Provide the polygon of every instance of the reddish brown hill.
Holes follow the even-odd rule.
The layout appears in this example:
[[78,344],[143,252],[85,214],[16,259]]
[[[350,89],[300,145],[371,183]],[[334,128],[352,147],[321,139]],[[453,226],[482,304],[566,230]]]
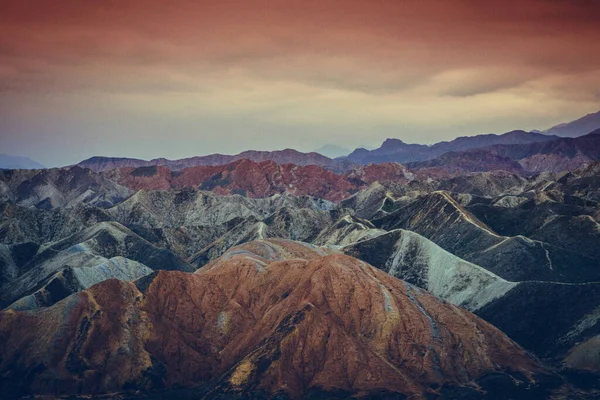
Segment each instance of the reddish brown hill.
[[215,154],[204,156],[199,156],[174,160],[170,160],[163,158],[159,158],[148,161],[139,159],[110,157],[93,157],[76,164],[83,168],[88,168],[96,172],[106,171],[112,169],[132,167],[130,168],[164,166],[174,171],[199,166],[216,166],[228,164],[239,160],[246,159],[257,162],[268,161],[273,161],[279,164],[283,164],[290,163],[303,166],[308,165],[317,165],[323,167],[335,168],[336,164],[334,160],[315,152],[303,153],[293,149],[287,149],[276,151],[257,151],[253,150],[245,151],[236,155],[231,155]]
[[440,395],[449,392],[475,396],[486,390],[521,398],[534,395],[543,396],[534,380],[548,375],[525,352],[498,330],[472,314],[435,298],[354,258],[343,255],[328,255],[320,249],[284,240],[257,241],[234,249],[194,274],[161,271],[134,284],[108,280],[46,309],[34,312],[0,312],[0,337],[4,346],[0,356],[0,388],[7,395],[34,393],[58,394],[116,392],[125,389],[170,389],[178,387],[199,387],[203,398],[230,398],[249,393],[262,393],[264,399],[278,394],[300,399],[310,394],[334,392],[360,396],[394,394],[419,397]]
[[347,174],[338,174],[315,165],[301,166],[290,164],[278,164],[272,161],[255,162],[245,159],[219,166],[202,166],[183,169],[179,171],[171,171],[166,167],[154,166],[134,168],[124,168],[105,172],[104,175],[133,190],[160,190],[191,187],[213,191],[219,194],[241,194],[251,197],[265,197],[281,193],[296,195],[309,195],[335,201],[343,199],[374,181],[406,183],[410,174],[402,165],[393,163],[375,165],[361,166]]

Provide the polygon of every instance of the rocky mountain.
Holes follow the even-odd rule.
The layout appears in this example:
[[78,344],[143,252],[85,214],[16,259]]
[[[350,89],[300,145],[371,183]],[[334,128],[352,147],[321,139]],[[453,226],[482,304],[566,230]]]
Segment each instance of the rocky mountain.
[[94,156],[78,163],[73,167],[79,167],[85,169],[89,169],[95,172],[99,172],[113,169],[124,168],[135,168],[154,165],[159,162],[154,160],[150,161],[135,158],[117,157]]
[[176,171],[155,166],[115,169],[99,173],[79,167],[32,171],[0,171],[0,200],[9,201],[22,205],[48,209],[89,204],[108,209],[139,190],[161,190],[195,188],[223,195],[238,194],[247,197],[267,197],[277,194],[287,194],[297,196],[307,195],[335,201],[342,200],[371,183],[378,181],[390,184],[404,184],[414,178],[413,174],[400,164],[392,163],[356,167],[347,173],[340,174],[315,165],[301,166],[290,164],[277,164],[272,161],[255,162],[243,159],[226,165],[188,168]]
[[448,142],[440,142],[430,146],[415,144],[407,144],[398,139],[388,139],[377,149],[371,151],[364,149],[358,149],[348,155],[347,159],[352,162],[359,164],[390,162],[406,163],[429,160],[450,152],[462,152],[467,150],[503,144],[526,144],[551,141],[558,138],[555,136],[551,136],[533,132],[517,131],[512,131],[501,135],[489,134],[466,137],[460,137]]
[[152,273],[153,270],[142,264],[120,256],[109,259],[98,256],[90,256],[87,261],[74,260],[78,267],[68,266],[49,275],[35,286],[35,290],[21,297],[6,308],[14,310],[32,310],[50,306],[72,294],[82,291],[96,284],[109,279],[117,279],[123,281],[132,281]]
[[427,290],[431,293],[456,305],[475,311],[496,299],[500,298],[519,283],[507,281],[479,266],[468,262],[444,250],[429,240],[413,232],[397,229],[365,240],[357,241],[343,248],[344,253],[354,256],[371,264],[391,275]]
[[500,328],[519,343],[553,363],[567,367],[568,371],[597,370],[600,366],[598,358],[594,356],[600,331],[598,307],[600,307],[600,283],[595,282],[578,284],[533,281],[515,282],[507,281],[475,264],[463,260],[444,250],[425,238],[413,232],[401,230],[395,230],[371,239],[358,242],[344,247],[343,252],[361,259],[394,276],[427,290],[431,293],[454,304],[468,309]]
[[8,170],[0,171],[0,200],[13,202],[25,206],[32,206],[45,209],[71,207],[81,204],[91,204],[105,208],[109,207],[121,201],[132,193],[131,190],[100,174],[95,173],[88,169],[75,167],[71,168],[38,170]]
[[456,139],[450,142],[442,142],[431,146],[417,145],[408,145],[396,139],[387,139],[379,149],[371,151],[360,149],[349,155],[346,159],[358,164],[393,162],[404,162],[412,173],[448,177],[474,172],[501,170],[522,174],[528,174],[546,172],[561,172],[577,169],[584,164],[600,160],[600,131],[597,130],[576,138],[561,138],[531,132],[515,131],[500,135],[482,135]]
[[544,131],[545,134],[563,137],[577,137],[585,135],[600,128],[600,111],[588,114],[583,117],[573,121],[557,125]]
[[[100,222],[89,228],[60,240],[41,246],[34,242],[29,242],[28,248],[19,248],[20,244],[11,245],[6,252],[7,265],[3,268],[5,272],[0,295],[0,307],[4,307],[26,296],[33,296],[18,304],[26,303],[35,307],[56,301],[101,279],[93,276],[104,273],[99,277],[112,277],[125,276],[138,277],[149,270],[160,269],[192,271],[192,267],[169,250],[157,247],[117,222]],[[88,275],[66,285],[63,281],[71,279],[64,275],[71,274],[79,274]],[[127,260],[119,259],[120,266],[109,261],[116,257],[122,257]],[[130,265],[128,259],[138,263]]]
[[452,175],[459,175],[471,172],[481,172],[498,170],[521,174],[526,170],[517,162],[507,157],[503,157],[488,150],[482,149],[459,152],[448,152],[436,158],[425,161],[418,161],[405,164],[410,169],[419,170],[436,169],[440,169]]
[[409,162],[405,165],[415,173],[427,173],[432,176],[437,171],[442,171],[454,175],[460,175],[468,172],[502,170],[523,174],[532,174],[546,172],[562,172],[576,169],[587,163],[600,160],[600,131],[595,131],[586,135],[575,138],[556,138],[552,140],[521,144],[499,144],[463,151],[445,153],[438,157],[424,161]]
[[376,164],[386,162],[396,162],[403,163],[421,160],[429,158],[430,151],[429,146],[418,144],[405,144],[401,139],[387,138],[379,148],[371,150],[360,148],[355,150],[347,156],[348,160],[354,163],[361,164]]
[[[578,143],[559,141],[560,137],[577,137],[586,135],[600,128],[600,111],[569,123],[559,125],[544,132],[515,130],[502,134],[487,134],[459,137],[451,141],[443,141],[432,145],[408,144],[399,139],[392,138],[385,140],[379,148],[373,149],[358,148],[351,153],[338,145],[333,144],[324,146],[315,152],[302,153],[292,149],[277,151],[247,151],[234,155],[215,154],[175,160],[159,158],[148,161],[134,158],[94,157],[81,162],[76,165],[97,172],[123,168],[158,167],[167,167],[171,172],[201,166],[220,166],[244,159],[256,162],[271,161],[277,164],[294,164],[300,166],[316,165],[340,173],[345,173],[360,165],[388,163],[413,163],[410,168],[439,168],[455,174],[460,173],[500,169],[517,172],[534,172],[571,170],[586,162],[598,160],[597,155],[582,151]],[[553,145],[544,145],[550,141]]]
[[373,221],[375,226],[384,230],[403,229],[415,232],[431,240],[446,250],[459,257],[485,268],[503,278],[511,281],[532,280],[540,280],[566,282],[582,282],[600,280],[600,272],[597,259],[579,253],[565,246],[558,246],[521,235],[509,236],[500,235],[466,209],[446,191],[436,191],[419,198],[415,201],[391,213]]
[[419,397],[480,396],[543,398],[561,382],[497,329],[465,310],[461,310],[352,257],[331,254],[297,243],[279,240],[254,242],[233,250],[194,274],[162,271],[131,283],[110,279],[39,312],[8,311],[0,313],[0,336],[7,347],[0,355],[1,384],[4,395],[41,394],[53,395],[110,393],[128,390],[166,390],[192,387],[199,398],[236,398],[248,395],[285,398],[371,396]]
[[450,141],[437,143],[431,146],[436,152],[443,154],[447,152],[455,152],[464,151],[477,148],[484,148],[492,145],[527,144],[551,141],[559,138],[550,134],[541,134],[537,132],[529,132],[521,130],[514,130],[500,135],[492,134],[485,134],[470,136],[459,137]]
[[289,163],[301,166],[316,165],[323,167],[332,167],[336,166],[332,159],[316,152],[302,153],[292,149],[286,149],[279,151],[247,151],[234,155],[229,155],[215,154],[175,160],[170,160],[163,158],[159,158],[148,161],[130,158],[98,157],[92,157],[77,164],[77,166],[90,169],[95,172],[105,171],[110,169],[123,168],[155,167],[162,166],[174,171],[200,166],[218,166],[228,164],[245,159],[256,162],[271,161],[278,164],[287,164]]
[[26,157],[16,156],[4,154],[0,154],[0,170],[3,169],[41,169],[46,168],[38,162]]
[[[156,396],[226,398],[260,388],[263,397],[284,396],[271,390],[285,380],[290,397],[316,394],[346,398],[351,395],[388,397],[395,392],[465,397],[468,384],[475,399],[490,387],[475,375],[443,371],[434,385],[426,377],[437,376],[435,363],[422,363],[420,379],[414,378],[410,361],[397,363],[379,350],[386,345],[403,349],[403,357],[424,359],[431,338],[424,333],[414,342],[413,312],[402,313],[398,329],[373,313],[374,289],[361,276],[363,270],[390,290],[386,279],[401,279],[414,287],[406,296],[431,294],[432,308],[422,307],[439,327],[437,310],[448,308],[464,316],[470,311],[497,327],[567,381],[560,393],[583,393],[580,398],[592,398],[600,372],[599,348],[600,200],[599,162],[591,162],[565,173],[546,172],[533,175],[503,171],[452,173],[434,168],[413,170],[396,163],[361,165],[341,174],[316,166],[298,166],[243,160],[224,166],[197,167],[174,171],[164,167],[121,168],[98,173],[82,168],[0,172],[0,308],[0,340],[20,338],[18,327],[47,326],[39,338],[31,331],[0,364],[0,385],[13,393],[80,394],[119,391],[118,398],[155,396],[146,390],[168,391]],[[273,309],[300,288],[314,306],[319,298],[328,302],[319,312],[329,333],[337,332],[331,348],[309,340],[311,333],[293,348],[304,349],[259,369],[265,354],[263,344],[274,343],[286,354],[291,336],[279,342],[276,325],[262,331],[258,312],[280,321],[299,308]],[[339,348],[357,349],[366,365],[378,365],[379,355],[411,380],[411,389],[397,389],[394,374],[372,375],[390,384],[354,387],[345,366],[339,371],[329,366],[357,358],[339,353]],[[311,261],[345,265],[318,283],[318,292],[313,293]],[[493,376],[509,393],[495,398],[528,398],[505,384],[516,381],[495,371]],[[51,332],[60,332],[52,335],[57,354],[41,361]],[[103,379],[114,362],[124,364],[118,378]],[[146,291],[156,284],[165,285],[165,293],[150,300]],[[232,386],[231,379],[240,364],[249,377]],[[517,387],[535,389],[535,383],[499,368],[522,383]],[[437,353],[442,364],[463,344]],[[323,373],[334,385],[322,388],[317,378]],[[272,279],[262,274],[281,264],[282,268]],[[306,364],[316,354],[326,354],[317,360],[336,360]],[[346,319],[358,314],[353,323],[337,317],[341,309]],[[296,364],[294,378],[282,371]],[[361,343],[376,347],[355,347],[355,332]],[[242,272],[228,267],[229,262],[245,268]],[[91,344],[106,339],[104,350]],[[266,287],[281,287],[282,295],[272,292]],[[213,329],[231,329],[235,337]],[[298,264],[306,274],[292,273]],[[198,314],[189,311],[191,304],[198,305]],[[311,325],[306,332],[321,334]],[[424,354],[415,343],[424,343]],[[76,305],[85,302],[85,312]]]
[[238,194],[250,197],[267,197],[275,194],[288,193],[294,195],[309,195],[331,200],[340,200],[346,197],[355,190],[356,185],[352,183],[344,176],[314,165],[298,166],[291,164],[277,164],[272,161],[255,162],[245,159],[225,165],[212,167],[193,167],[178,171],[172,171],[165,167],[142,167],[134,169],[128,168],[108,171],[105,176],[132,190],[165,190],[171,188],[181,188],[194,187],[204,190],[210,190],[222,195],[229,194]]
[[598,130],[577,138],[564,138],[555,140],[548,142],[534,143],[527,145],[496,145],[489,148],[492,153],[499,156],[509,158],[518,162],[525,170],[533,172],[561,172],[575,169],[586,163],[600,160],[600,130]]

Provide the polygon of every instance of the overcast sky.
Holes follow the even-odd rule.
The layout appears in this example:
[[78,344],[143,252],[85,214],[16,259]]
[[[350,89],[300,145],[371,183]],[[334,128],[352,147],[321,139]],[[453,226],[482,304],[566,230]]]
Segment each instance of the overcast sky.
[[415,143],[431,143],[463,135],[524,129],[541,129],[600,110],[600,1],[590,0],[522,0],[518,1],[432,0],[217,0],[213,1],[113,0],[0,0],[0,153],[29,156],[49,166],[66,165],[94,155],[177,158],[213,153],[235,153],[248,149],[280,149],[289,147],[308,152],[330,142],[351,148],[361,145],[376,145],[389,136]]

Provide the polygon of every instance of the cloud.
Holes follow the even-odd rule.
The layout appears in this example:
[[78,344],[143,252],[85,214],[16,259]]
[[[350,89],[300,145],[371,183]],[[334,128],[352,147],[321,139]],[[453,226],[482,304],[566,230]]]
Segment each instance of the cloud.
[[[242,142],[260,147],[295,142],[300,134],[312,149],[331,136],[332,140],[347,140],[356,145],[398,135],[412,141],[434,141],[462,134],[544,126],[600,108],[600,53],[594,49],[600,38],[597,21],[600,16],[600,5],[597,1],[535,0],[484,1],[295,0],[199,1],[119,0],[89,1],[73,0],[4,0],[0,17],[0,108],[4,147],[17,142],[6,135],[26,134],[32,144],[48,133],[67,140],[101,134],[113,147],[127,136],[148,139],[134,145],[153,148],[163,135],[179,129],[180,137],[214,143],[207,150],[225,151]],[[80,140],[90,153],[95,140]],[[242,141],[247,126],[249,135],[255,135],[254,140]],[[223,136],[232,139],[219,144]]]

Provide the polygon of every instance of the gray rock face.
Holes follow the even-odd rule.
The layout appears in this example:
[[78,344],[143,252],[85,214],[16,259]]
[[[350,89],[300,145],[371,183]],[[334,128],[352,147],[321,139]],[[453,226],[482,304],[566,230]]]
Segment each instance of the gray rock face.
[[389,202],[394,200],[392,195],[385,186],[377,182],[375,182],[367,188],[358,192],[346,199],[340,202],[341,206],[354,210],[355,215],[360,218],[370,219],[379,214],[380,213],[385,213]]
[[374,222],[377,227],[387,230],[404,229],[416,232],[431,240],[449,252],[483,267],[510,281],[537,280],[574,282],[581,282],[600,279],[600,271],[597,261],[587,256],[521,235],[509,236],[500,235],[462,206],[448,193],[442,191],[436,191]]
[[[14,273],[16,263],[14,259],[3,267],[5,281],[0,290],[0,307],[14,302],[23,296],[32,294],[56,279],[54,275],[69,267],[73,276],[65,278],[63,273],[58,279],[68,282],[69,291],[78,291],[74,288],[86,288],[86,282],[94,282],[97,277],[107,276],[111,277],[128,276],[126,272],[119,272],[118,268],[122,260],[117,258],[118,263],[107,269],[101,266],[116,257],[125,257],[138,263],[127,267],[139,271],[143,263],[143,268],[192,271],[191,266],[169,250],[159,248],[148,242],[117,222],[103,222],[59,241],[31,249],[31,254],[19,266],[17,274]],[[111,269],[116,276],[110,276]],[[97,268],[95,274],[91,268]],[[101,271],[110,271],[103,275]],[[84,271],[88,271],[87,278]],[[49,302],[44,300],[40,304]]]
[[329,228],[322,231],[314,241],[315,244],[322,246],[342,246],[367,240],[381,235],[386,233],[386,231],[378,229],[369,221],[348,215],[345,215]]
[[12,257],[10,249],[7,245],[0,244],[0,288],[7,282],[14,280],[18,276],[19,270]]
[[0,170],[0,197],[9,199],[20,205],[48,209],[63,207],[72,207],[83,204],[92,205],[104,208],[109,207],[121,201],[132,193],[130,189],[124,187],[102,175],[94,173],[90,170],[76,167],[61,169],[31,170]]
[[344,247],[345,253],[366,261],[394,276],[427,290],[433,294],[456,305],[466,308],[472,311],[479,309],[494,300],[501,297],[519,283],[507,281],[479,266],[461,259],[444,250],[432,242],[413,232],[401,230],[395,230],[383,235]]
[[[124,281],[132,281],[152,273],[153,270],[140,263],[121,257],[115,257],[108,259],[101,257],[92,257],[86,263],[74,262],[78,267],[68,266],[51,275],[42,282],[41,287],[34,292],[21,298],[5,308],[16,310],[29,310],[49,306],[72,294],[86,289],[97,283],[113,278]],[[73,259],[69,261],[78,261]]]

